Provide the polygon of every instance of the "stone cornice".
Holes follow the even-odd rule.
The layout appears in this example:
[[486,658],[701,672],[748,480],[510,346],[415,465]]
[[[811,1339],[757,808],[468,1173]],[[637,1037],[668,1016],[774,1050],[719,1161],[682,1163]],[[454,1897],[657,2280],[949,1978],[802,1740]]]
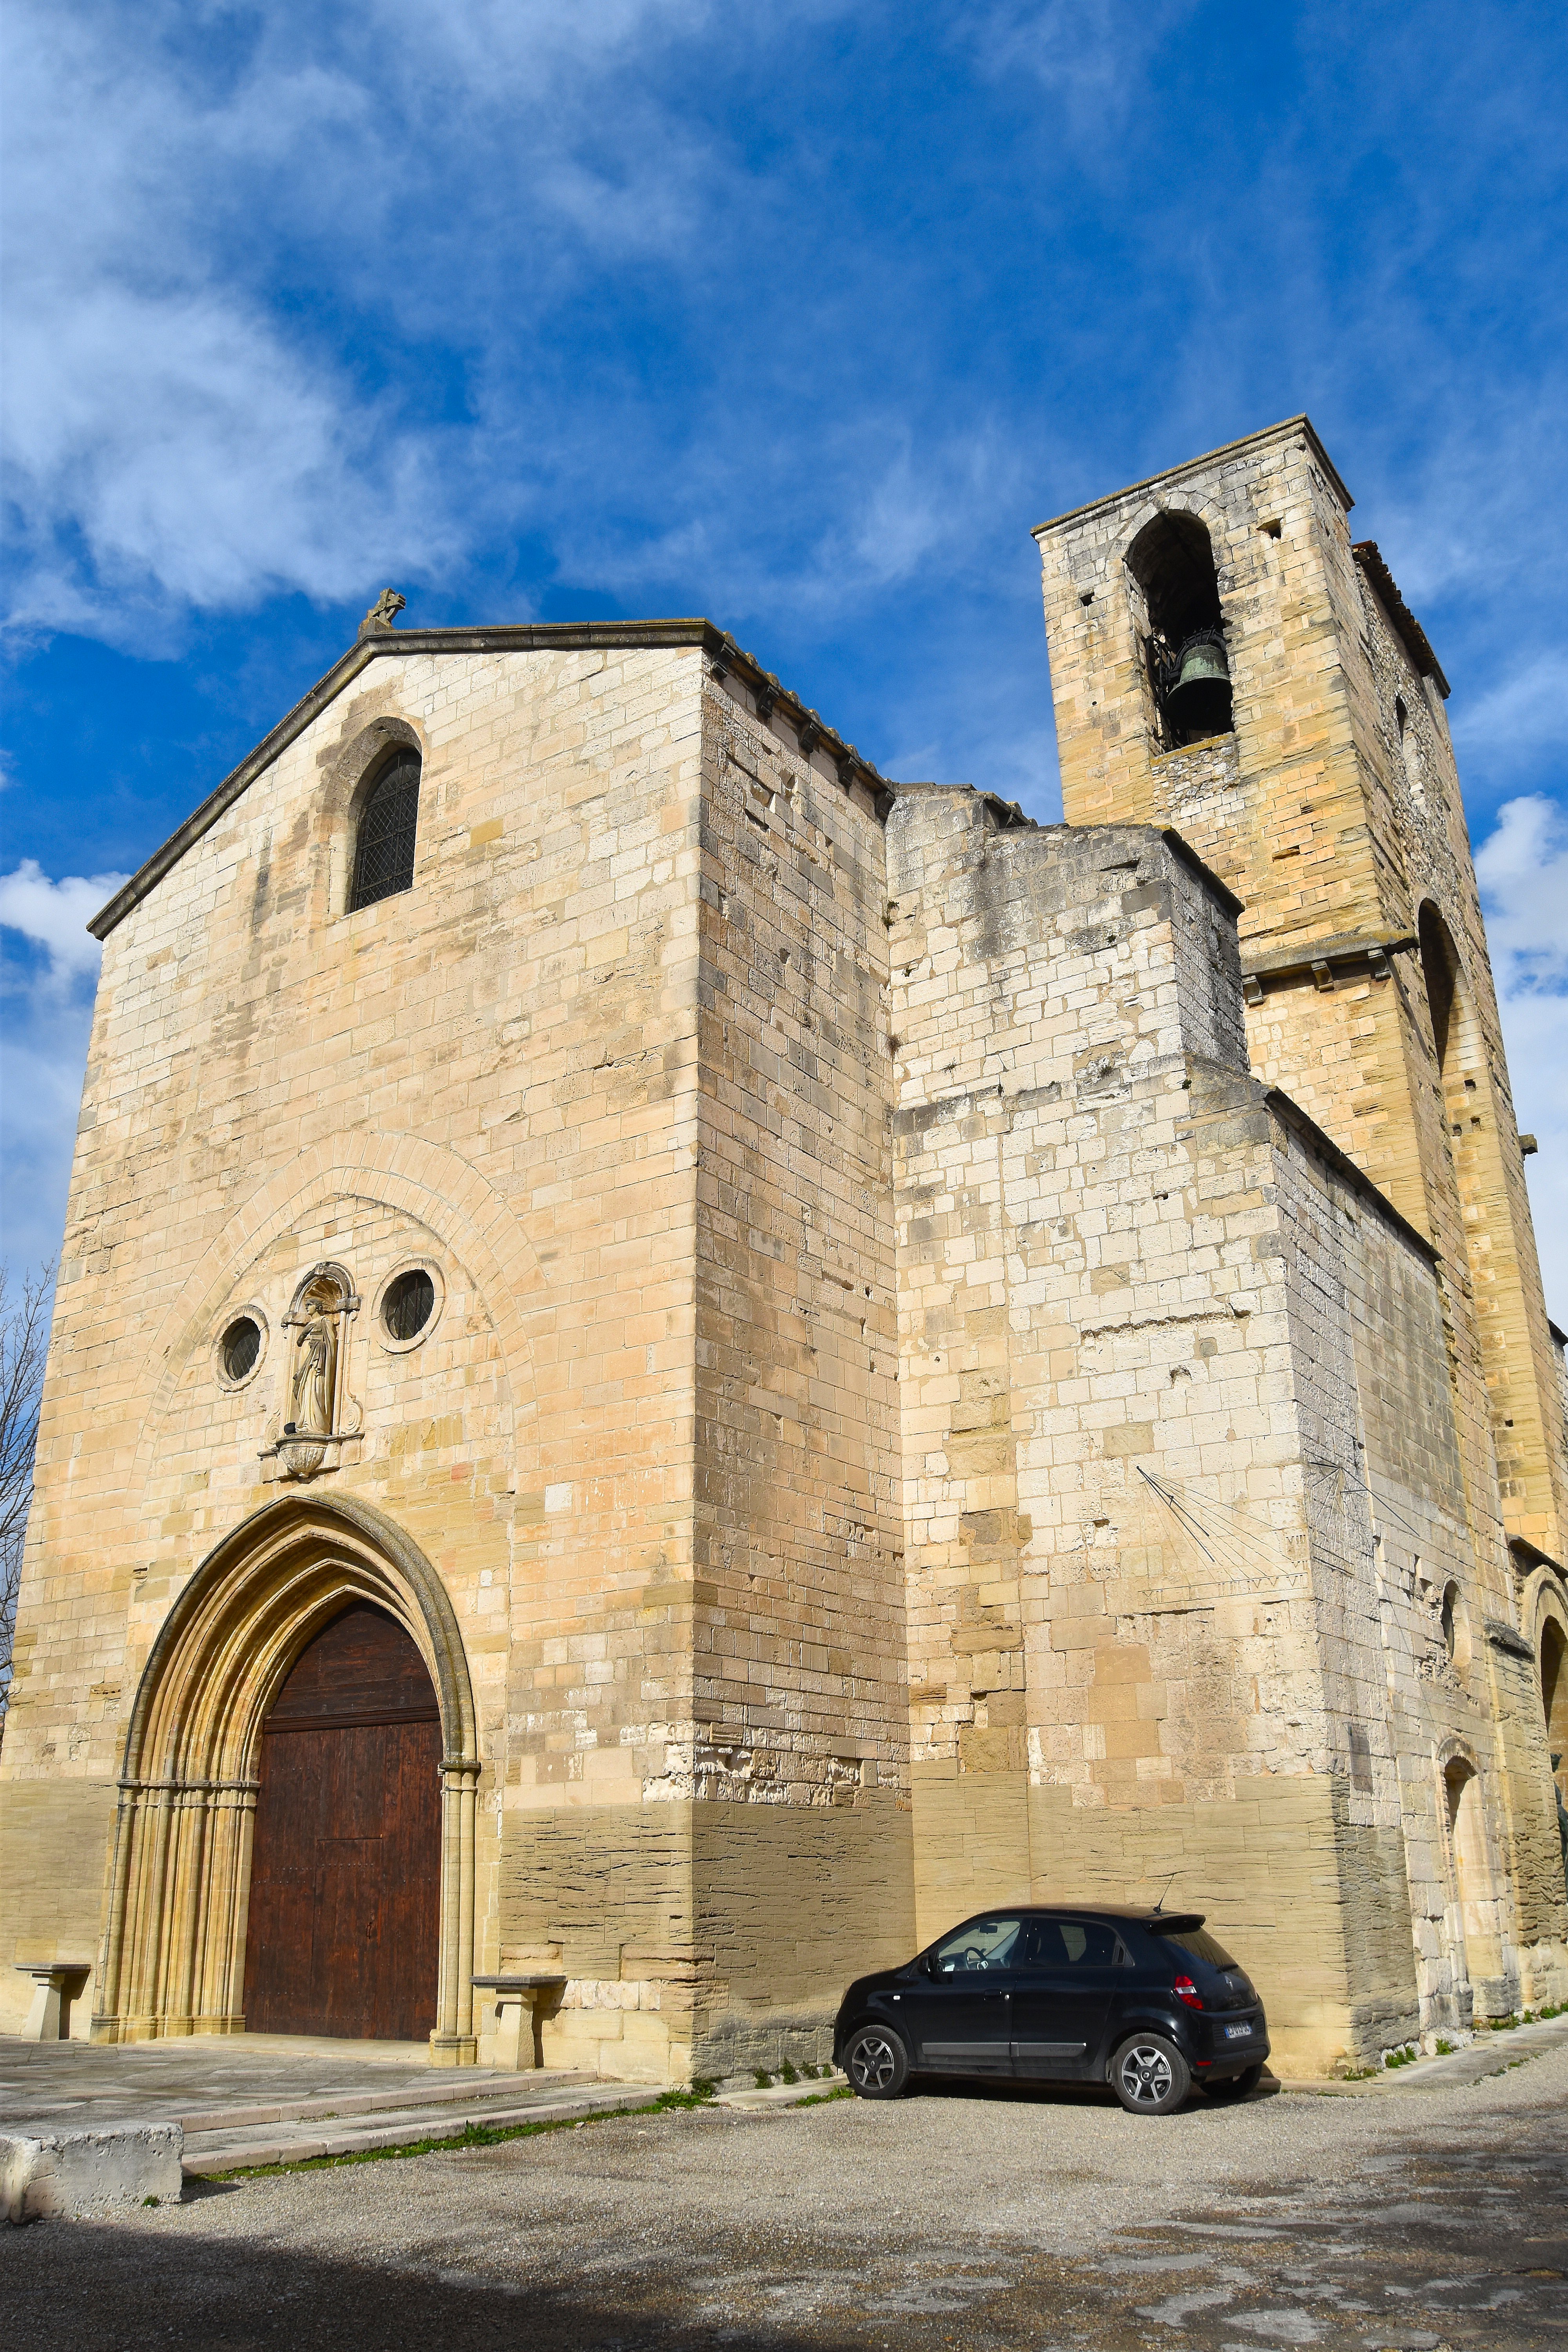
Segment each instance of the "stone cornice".
[[1374,979],[1389,978],[1391,956],[1415,950],[1419,943],[1414,935],[1405,934],[1384,937],[1365,937],[1349,934],[1302,942],[1299,941],[1259,953],[1252,953],[1247,941],[1242,942],[1241,955],[1244,989],[1248,1003],[1262,1002],[1264,981],[1297,980],[1310,975],[1318,989],[1332,990],[1337,969],[1367,964]]
[[416,629],[378,628],[361,636],[89,922],[88,929],[102,941],[275,760],[374,660],[409,656],[527,651],[700,649],[717,678],[732,674],[752,695],[765,723],[775,710],[784,713],[805,752],[823,750],[833,761],[841,785],[847,791],[858,776],[874,797],[879,816],[885,819],[894,791],[869,762],[727,635],[703,617]]
[[1211,469],[1217,461],[1289,435],[1301,434],[1347,512],[1353,507],[1354,501],[1308,417],[1304,413],[1201,456],[1061,514],[1034,528],[1032,535],[1037,540],[1081,518],[1162,485],[1178,483],[1190,475]]

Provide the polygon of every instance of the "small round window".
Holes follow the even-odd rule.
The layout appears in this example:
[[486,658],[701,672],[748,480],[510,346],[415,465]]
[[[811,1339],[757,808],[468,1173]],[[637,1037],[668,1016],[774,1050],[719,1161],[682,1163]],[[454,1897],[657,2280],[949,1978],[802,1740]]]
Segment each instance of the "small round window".
[[251,1317],[242,1316],[231,1323],[224,1332],[220,1343],[220,1358],[225,1377],[231,1382],[237,1384],[244,1381],[255,1367],[260,1352],[261,1332],[258,1322]]
[[427,1326],[435,1307],[435,1286],[429,1274],[422,1269],[414,1269],[397,1276],[387,1287],[383,1303],[383,1322],[389,1339],[405,1343],[415,1339]]

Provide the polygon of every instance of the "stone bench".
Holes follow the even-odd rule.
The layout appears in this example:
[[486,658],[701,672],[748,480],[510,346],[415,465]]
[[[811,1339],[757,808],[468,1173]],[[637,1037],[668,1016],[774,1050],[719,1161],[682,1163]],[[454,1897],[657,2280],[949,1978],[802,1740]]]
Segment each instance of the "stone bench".
[[563,1991],[567,1979],[563,1973],[525,1972],[472,1978],[474,1989],[494,1993],[497,2021],[496,2063],[499,2067],[525,2070],[542,2067],[540,2027],[543,2008],[551,1995]]
[[36,1990],[27,2017],[21,2030],[22,2038],[41,2042],[69,2038],[69,2011],[71,2003],[79,1995],[90,1971],[90,1963],[53,1961],[46,1963],[15,1963],[17,1972],[33,1979]]

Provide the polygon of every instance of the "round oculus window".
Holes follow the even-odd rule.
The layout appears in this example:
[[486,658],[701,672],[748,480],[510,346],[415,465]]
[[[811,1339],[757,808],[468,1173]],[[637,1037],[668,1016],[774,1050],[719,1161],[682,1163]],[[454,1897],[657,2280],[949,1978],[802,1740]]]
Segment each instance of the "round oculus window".
[[429,1274],[422,1269],[413,1269],[399,1275],[389,1284],[383,1301],[382,1319],[388,1337],[395,1341],[407,1342],[416,1338],[427,1326],[435,1307],[435,1286]]
[[237,1384],[247,1378],[257,1363],[261,1348],[261,1333],[258,1322],[251,1317],[239,1317],[226,1328],[220,1342],[220,1358],[225,1377],[230,1381]]

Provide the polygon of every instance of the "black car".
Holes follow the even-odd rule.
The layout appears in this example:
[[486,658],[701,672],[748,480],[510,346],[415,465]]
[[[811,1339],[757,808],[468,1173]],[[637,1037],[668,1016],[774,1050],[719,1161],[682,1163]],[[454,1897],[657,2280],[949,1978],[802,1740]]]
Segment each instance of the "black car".
[[1138,2114],[1165,2114],[1180,2105],[1194,2082],[1213,2096],[1238,2096],[1257,2086],[1269,2047],[1263,2007],[1247,1976],[1205,1927],[1203,1915],[1099,1906],[1009,1907],[975,1916],[905,1966],[858,1979],[844,1997],[835,2028],[835,2059],[859,2096],[898,2096],[913,2075],[1109,2083],[1125,2108]]

